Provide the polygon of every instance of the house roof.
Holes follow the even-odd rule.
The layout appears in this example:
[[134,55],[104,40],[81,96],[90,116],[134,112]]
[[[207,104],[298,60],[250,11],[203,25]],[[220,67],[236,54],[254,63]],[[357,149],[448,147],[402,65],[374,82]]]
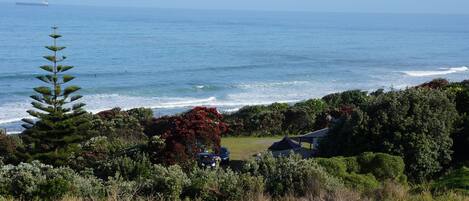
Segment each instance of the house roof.
[[279,151],[284,150],[297,149],[302,147],[297,143],[292,140],[288,137],[286,135],[281,141],[273,143],[268,149],[272,151]]
[[311,132],[301,136],[292,137],[291,139],[297,141],[313,143],[313,139],[318,138],[322,138],[327,136],[329,131],[329,128],[325,128],[323,129]]

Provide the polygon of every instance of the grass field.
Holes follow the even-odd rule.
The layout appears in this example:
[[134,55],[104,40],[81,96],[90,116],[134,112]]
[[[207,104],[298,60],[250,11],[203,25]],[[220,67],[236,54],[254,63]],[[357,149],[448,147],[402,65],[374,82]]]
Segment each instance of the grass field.
[[273,143],[282,139],[282,136],[277,136],[275,137],[223,137],[221,141],[222,146],[227,147],[231,153],[230,160],[246,160],[252,158],[253,155],[267,150]]

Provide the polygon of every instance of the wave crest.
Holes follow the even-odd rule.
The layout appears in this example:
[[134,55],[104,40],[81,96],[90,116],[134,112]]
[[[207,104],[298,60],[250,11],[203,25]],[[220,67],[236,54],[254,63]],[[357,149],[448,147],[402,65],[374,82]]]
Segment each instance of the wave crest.
[[430,71],[402,71],[402,73],[408,76],[415,77],[421,77],[432,76],[443,75],[461,72],[468,71],[469,69],[468,67],[464,66],[460,67],[442,68],[440,70]]

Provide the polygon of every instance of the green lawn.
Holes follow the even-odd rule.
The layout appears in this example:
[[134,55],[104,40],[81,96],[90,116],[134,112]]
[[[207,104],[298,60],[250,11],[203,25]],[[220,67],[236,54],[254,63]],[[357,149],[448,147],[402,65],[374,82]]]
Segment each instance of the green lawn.
[[230,158],[232,160],[246,160],[252,158],[252,155],[256,154],[260,152],[266,151],[268,147],[270,147],[273,143],[278,141],[282,139],[282,136],[278,136],[274,137],[223,137],[221,141],[222,146],[227,147],[231,153]]

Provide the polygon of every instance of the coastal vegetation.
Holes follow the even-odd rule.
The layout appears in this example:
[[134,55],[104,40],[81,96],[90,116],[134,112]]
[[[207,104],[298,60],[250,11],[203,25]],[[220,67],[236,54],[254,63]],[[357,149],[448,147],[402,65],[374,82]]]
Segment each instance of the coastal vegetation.
[[[453,83],[439,79],[415,87],[390,91],[378,90],[370,93],[358,90],[331,94],[319,99],[312,99],[292,104],[276,103],[269,105],[248,106],[229,114],[220,114],[216,108],[196,107],[188,111],[170,116],[154,117],[152,109],[138,108],[127,110],[116,108],[94,114],[85,112],[81,102],[66,107],[82,97],[72,94],[81,88],[74,86],[63,86],[74,78],[61,73],[73,68],[56,64],[64,59],[56,54],[65,47],[57,46],[56,39],[61,38],[54,30],[53,37],[54,45],[45,47],[55,55],[44,57],[53,65],[40,67],[50,74],[37,77],[49,86],[35,88],[36,95],[31,96],[36,111],[28,111],[35,119],[25,119],[25,131],[18,135],[0,134],[0,199],[5,200],[256,200],[403,200],[469,200],[469,177],[467,148],[469,144],[469,81]],[[317,157],[304,159],[297,154],[276,158],[270,152],[264,152],[268,145],[256,142],[270,142],[284,135],[298,135],[326,127],[330,128],[329,135],[320,142]],[[197,165],[196,158],[198,153],[206,151],[219,153],[222,145],[238,148],[237,166],[224,166],[212,168],[202,168]],[[257,157],[249,156],[261,152]]]

